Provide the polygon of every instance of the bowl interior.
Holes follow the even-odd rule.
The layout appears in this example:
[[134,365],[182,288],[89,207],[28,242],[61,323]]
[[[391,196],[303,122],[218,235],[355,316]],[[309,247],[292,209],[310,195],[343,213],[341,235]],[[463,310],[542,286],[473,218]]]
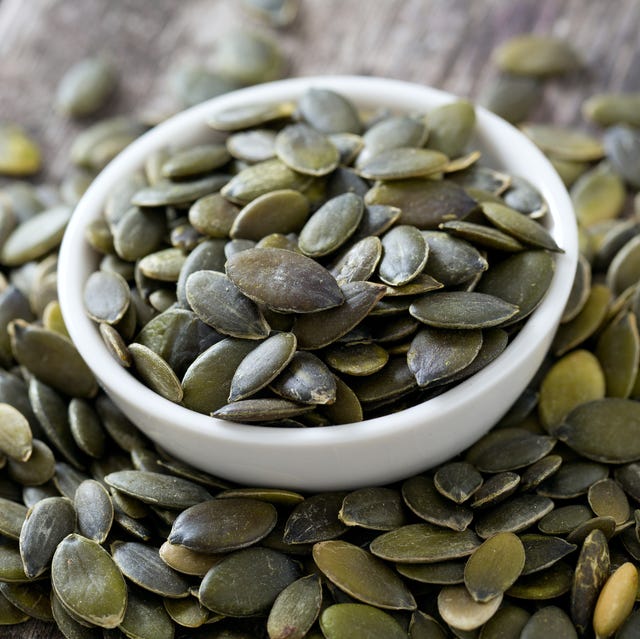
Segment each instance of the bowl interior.
[[362,108],[385,108],[399,112],[423,112],[457,98],[449,94],[414,84],[380,78],[327,76],[280,81],[241,90],[205,102],[164,122],[134,142],[103,170],[80,201],[65,233],[59,257],[59,294],[63,315],[73,341],[110,396],[145,433],[176,456],[207,471],[240,482],[314,490],[352,487],[395,480],[433,465],[461,451],[484,433],[508,408],[534,375],[550,344],[572,284],[577,258],[577,232],[571,203],[564,186],[546,158],[523,134],[496,116],[477,106],[476,136],[472,146],[483,151],[482,163],[528,179],[543,195],[549,206],[548,229],[565,252],[557,255],[555,275],[545,298],[504,352],[486,368],[442,395],[400,412],[354,424],[308,429],[290,429],[233,424],[190,411],[161,397],[136,380],[110,356],[95,325],[85,314],[81,295],[86,280],[97,265],[97,257],[84,239],[86,224],[102,215],[104,203],[111,189],[123,175],[140,168],[149,154],[162,147],[201,141],[214,135],[205,123],[212,111],[249,103],[298,99],[309,87],[328,88],[344,94]]

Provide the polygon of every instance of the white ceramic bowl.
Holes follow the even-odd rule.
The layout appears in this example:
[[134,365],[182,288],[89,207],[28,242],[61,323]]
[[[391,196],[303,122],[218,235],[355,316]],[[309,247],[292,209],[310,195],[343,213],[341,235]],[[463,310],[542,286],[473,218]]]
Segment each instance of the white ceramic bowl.
[[146,157],[160,147],[205,139],[210,132],[204,121],[213,111],[242,104],[296,99],[310,87],[326,88],[342,93],[361,107],[385,107],[398,112],[422,112],[454,100],[454,96],[424,86],[380,78],[333,76],[291,79],[257,86],[227,94],[178,114],[139,138],[110,163],[91,185],[73,215],[63,240],[59,262],[59,295],[65,321],[76,346],[112,399],[144,433],[177,457],[218,476],[248,485],[283,487],[312,491],[350,488],[387,483],[418,473],[459,453],[486,432],[503,415],[532,378],[541,363],[550,344],[572,284],[577,258],[577,234],[572,206],[562,182],[540,151],[515,128],[482,108],[477,108],[476,147],[483,151],[483,162],[529,180],[546,198],[550,211],[550,231],[565,253],[557,255],[556,272],[545,298],[506,350],[486,368],[438,397],[400,412],[354,424],[302,429],[290,429],[233,424],[198,414],[158,396],[121,367],[108,352],[95,325],[85,314],[82,299],[83,284],[97,265],[97,258],[84,239],[85,227],[102,214],[105,198],[121,176],[141,167]]

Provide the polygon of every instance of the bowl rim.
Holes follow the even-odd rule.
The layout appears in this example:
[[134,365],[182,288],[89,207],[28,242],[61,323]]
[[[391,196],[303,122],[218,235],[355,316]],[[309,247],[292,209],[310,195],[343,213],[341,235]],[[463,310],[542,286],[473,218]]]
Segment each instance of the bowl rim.
[[[482,107],[475,105],[478,129],[482,134],[489,128],[495,136],[519,137],[518,142],[527,152],[527,164],[544,175],[544,183],[537,185],[549,204],[552,234],[565,253],[556,254],[554,277],[545,297],[501,355],[482,370],[438,396],[398,412],[357,423],[298,429],[231,423],[189,410],[162,397],[144,385],[114,360],[100,337],[97,325],[86,316],[82,301],[83,276],[77,260],[87,260],[91,252],[84,238],[86,224],[100,215],[109,190],[122,174],[140,168],[150,152],[167,144],[170,139],[206,120],[213,112],[248,102],[294,100],[310,88],[323,88],[342,93],[362,107],[376,105],[401,110],[403,104],[425,103],[425,110],[462,98],[455,95],[415,83],[378,77],[329,75],[288,79],[250,87],[219,96],[173,116],[144,134],[125,149],[101,171],[78,203],[65,232],[59,255],[59,300],[68,331],[79,352],[106,388],[116,388],[148,413],[149,419],[173,420],[178,432],[191,433],[240,445],[246,444],[299,450],[314,449],[320,444],[329,448],[371,440],[387,441],[391,432],[394,438],[410,431],[429,429],[429,420],[445,413],[460,402],[466,403],[486,390],[487,383],[508,384],[511,368],[526,359],[549,329],[549,322],[555,327],[570,291],[578,255],[577,228],[570,198],[558,175],[539,149],[513,126]],[[500,145],[484,139],[483,144],[492,155]]]

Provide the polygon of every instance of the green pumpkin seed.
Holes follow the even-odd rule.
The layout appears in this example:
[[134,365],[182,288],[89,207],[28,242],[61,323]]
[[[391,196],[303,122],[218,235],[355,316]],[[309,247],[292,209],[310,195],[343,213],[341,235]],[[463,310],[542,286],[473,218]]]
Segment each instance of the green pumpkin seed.
[[571,591],[570,610],[571,617],[577,629],[581,634],[585,632],[591,621],[598,595],[608,576],[610,567],[610,561],[607,540],[602,531],[596,529],[589,534],[583,544],[577,563]]
[[374,639],[402,639],[406,637],[406,633],[398,622],[388,613],[369,605],[354,603],[338,603],[330,606],[324,610],[320,616],[320,625],[323,635],[327,639],[348,639],[354,636],[364,636]]
[[364,419],[362,406],[356,394],[349,386],[336,376],[334,377],[336,384],[336,400],[331,404],[325,404],[319,407],[319,413],[328,419],[330,424],[349,424],[362,421]]
[[23,612],[12,604],[0,593],[0,625],[11,625],[23,623],[29,619],[29,615]]
[[229,176],[222,174],[214,174],[197,179],[180,182],[174,182],[167,180],[160,181],[153,185],[144,188],[136,192],[131,199],[131,204],[135,206],[150,208],[163,206],[188,205],[203,197],[221,190],[230,182]]
[[[378,237],[388,230],[399,218],[401,214],[401,210],[396,207],[384,205],[367,204],[365,200],[365,205],[362,217],[359,225],[351,239],[355,242],[371,236]],[[366,187],[362,194],[366,193]],[[339,168],[334,174],[338,172]]]
[[26,575],[17,543],[11,542],[6,542],[0,545],[0,581],[8,583],[22,583],[30,581],[30,577]]
[[416,227],[408,225],[400,225],[393,228],[384,235],[382,239],[383,254],[378,269],[381,280],[392,286],[401,286],[410,282],[423,270],[428,258],[428,245],[420,232]]
[[632,463],[615,468],[614,475],[615,479],[623,488],[626,493],[636,501],[640,491],[640,464],[636,463]]
[[550,454],[537,461],[524,470],[521,477],[521,486],[522,490],[527,491],[538,487],[544,481],[556,473],[564,461],[560,455]]
[[210,569],[200,585],[198,597],[203,605],[214,612],[228,616],[237,617],[251,616],[263,613],[271,607],[279,594],[289,585],[298,579],[300,571],[297,563],[285,555],[271,548],[248,548],[231,553]]
[[585,460],[564,462],[558,471],[546,481],[542,483],[538,489],[538,493],[557,499],[567,499],[574,498],[587,493],[589,486],[599,480],[605,478],[608,474],[607,466]]
[[405,517],[401,495],[395,490],[384,487],[371,487],[356,490],[345,497],[339,513],[339,519],[348,526],[358,526],[373,530],[391,530],[405,524]]
[[84,287],[83,298],[86,312],[96,322],[106,322],[114,325],[122,319],[129,306],[130,300],[130,289],[125,279],[119,274],[110,272],[96,271],[90,275]]
[[474,360],[480,350],[482,343],[482,335],[480,330],[456,331],[429,327],[421,330],[412,341],[407,357],[407,363],[419,386],[424,387],[444,380],[465,368]]
[[382,245],[378,237],[372,236],[368,236],[356,242],[343,253],[331,268],[331,272],[334,276],[340,285],[350,282],[367,280],[374,273],[382,254]]
[[473,105],[469,102],[464,100],[459,101],[444,105],[431,110],[428,115],[429,135],[427,142],[428,147],[442,152],[449,157],[456,157],[462,154],[469,140],[475,125],[475,113]]
[[629,616],[633,609],[637,593],[638,583],[638,572],[633,563],[627,562],[617,568],[604,584],[596,602],[593,618],[593,629],[599,637],[608,637],[613,635]]
[[37,173],[41,165],[41,152],[34,140],[19,126],[12,124],[4,124],[0,129],[0,174],[13,177],[28,176]]
[[226,266],[227,275],[242,292],[255,301],[266,305],[275,310],[286,312],[313,312],[340,305],[344,300],[344,296],[331,274],[311,258],[282,249],[256,248],[241,252],[228,259]]
[[293,402],[297,402],[305,404],[329,404],[334,402],[336,398],[336,383],[334,377],[324,363],[316,356],[309,352],[299,351],[294,354],[289,364],[279,376],[270,384],[270,388],[278,395]]
[[11,539],[18,540],[23,523],[27,514],[27,508],[21,504],[15,502],[4,498],[0,498],[0,503],[1,507],[0,514],[0,534]]
[[481,94],[480,103],[488,109],[512,124],[516,124],[527,119],[536,105],[540,103],[543,92],[543,83],[535,77],[529,77],[502,73],[493,82],[487,85]]
[[332,345],[325,353],[325,362],[334,369],[341,373],[354,376],[367,376],[379,371],[385,366],[389,359],[389,355],[387,351],[378,345],[372,344],[356,344],[354,345]]
[[626,124],[637,127],[640,126],[640,94],[634,93],[598,93],[585,100],[582,105],[582,113],[585,118],[602,126],[608,126],[618,124]]
[[590,135],[576,130],[567,129],[552,125],[531,124],[521,125],[521,130],[538,146],[545,152],[559,159],[575,161],[589,161],[598,160],[604,156],[604,146],[596,139]]
[[516,583],[507,591],[507,595],[515,598],[536,601],[543,601],[559,597],[567,593],[571,588],[573,577],[573,568],[565,562],[559,561],[548,569],[529,575],[520,577]]
[[169,179],[176,179],[187,178],[207,173],[221,167],[227,163],[230,158],[230,156],[225,146],[221,144],[202,144],[185,149],[174,153],[166,160],[162,166],[162,176]]
[[636,128],[625,124],[619,124],[611,127],[605,131],[603,142],[607,158],[617,173],[634,188],[640,188],[640,136]]
[[162,216],[158,215],[157,211],[141,209],[137,207],[131,207],[122,217],[115,228],[113,238],[114,248],[118,256],[125,260],[134,261],[159,248],[166,232],[166,223]]
[[536,34],[522,34],[508,39],[495,50],[493,56],[494,61],[502,71],[521,75],[540,76],[552,75],[565,73],[578,68],[581,64],[579,57],[569,42],[553,36]]
[[187,597],[189,590],[189,583],[186,578],[179,574],[163,562],[156,548],[137,542],[118,542],[111,544],[111,553],[113,560],[124,576],[137,585],[144,589],[164,597],[178,598]]
[[501,594],[485,602],[476,602],[464,586],[456,585],[443,587],[438,595],[438,611],[445,622],[454,628],[466,631],[472,631],[486,623],[496,612],[500,606],[503,598]]
[[400,575],[415,581],[428,584],[454,585],[463,583],[465,561],[445,561],[445,562],[426,564],[396,564],[396,569]]
[[577,639],[578,635],[574,626],[568,615],[560,608],[556,606],[547,606],[540,609],[534,613],[523,628],[520,636],[524,639],[541,639],[549,636],[566,637],[566,639]]
[[138,262],[137,267],[145,277],[166,282],[176,282],[186,258],[183,251],[179,248],[171,247],[147,255]]
[[524,530],[534,524],[552,510],[554,505],[551,499],[538,495],[523,494],[508,502],[496,506],[478,518],[475,528],[477,534],[483,539],[487,539],[493,535],[502,532],[518,532]]
[[428,245],[428,258],[423,272],[430,275],[445,286],[453,286],[468,281],[488,268],[488,263],[476,248],[467,242],[461,239],[440,231],[423,231],[422,233]]
[[309,497],[295,507],[286,521],[283,538],[286,543],[300,544],[305,543],[313,543],[333,539],[343,534],[348,528],[339,518],[339,514],[345,494],[340,492],[328,492]]
[[636,431],[640,426],[640,414],[634,401],[616,398],[606,398],[589,402],[576,407],[567,417],[556,433],[557,437],[586,458],[607,463],[627,463],[640,459],[640,452],[636,445],[638,435]]
[[593,511],[598,516],[612,516],[618,525],[624,524],[630,517],[630,508],[628,500],[623,490],[618,483],[611,479],[603,479],[593,484],[589,487],[588,498],[589,504]]
[[118,629],[126,636],[133,639],[145,639],[160,638],[172,639],[174,635],[174,625],[163,604],[162,599],[134,589],[129,589],[127,601],[127,606],[124,618]]
[[[521,574],[526,575],[545,570],[571,553],[576,550],[577,546],[559,537],[529,533],[521,536],[521,541],[523,545],[525,553],[525,562]],[[538,526],[542,531],[542,519]]]
[[293,105],[290,103],[276,103],[274,104],[256,104],[246,105],[219,110],[211,115],[207,121],[207,124],[214,129],[222,131],[237,131],[242,129],[256,127],[283,118],[289,117],[293,111]]
[[453,220],[441,223],[438,227],[457,237],[480,246],[505,252],[518,252],[524,250],[524,245],[513,237],[495,228],[463,220]]
[[460,504],[468,500],[482,485],[483,479],[479,472],[470,463],[464,462],[450,462],[437,469],[434,476],[434,485],[440,494],[458,504]]
[[104,543],[110,531],[114,515],[114,507],[109,494],[102,484],[95,480],[86,480],[77,487],[74,498],[74,505],[77,516],[77,527],[80,534],[99,543]]
[[606,280],[607,284],[612,290],[615,295],[619,295],[638,281],[636,276],[639,268],[640,246],[640,241],[634,236],[620,249],[612,260],[606,274]]
[[317,543],[313,546],[313,558],[320,571],[336,586],[358,601],[386,609],[399,610],[413,610],[416,606],[416,602],[408,589],[393,571],[381,561],[366,551],[350,543],[341,541],[326,541]]
[[441,496],[437,490],[432,479],[426,476],[416,476],[402,483],[402,495],[405,502],[412,512],[422,519],[430,523],[458,531],[464,531],[471,522],[473,515],[469,509],[450,502]]
[[438,225],[447,220],[460,219],[465,217],[476,208],[477,202],[467,194],[463,188],[448,180],[428,180],[417,178],[407,180],[386,182],[375,186],[366,193],[365,200],[365,205],[385,205],[400,208],[402,212],[399,220],[401,224],[414,226],[422,230],[429,229],[436,229]]
[[171,568],[183,574],[203,577],[213,565],[220,560],[220,556],[208,553],[203,553],[193,550],[181,545],[173,544],[167,541],[162,544],[159,550],[160,557]]
[[28,460],[23,462],[18,462],[9,458],[7,461],[7,468],[9,476],[15,481],[25,486],[35,486],[44,484],[52,478],[55,472],[55,459],[52,451],[46,444],[38,439],[32,440],[32,452]]
[[522,572],[525,562],[525,550],[523,544],[515,534],[508,532],[502,532],[495,535],[483,542],[481,546],[476,549],[466,562],[464,573],[464,582],[473,599],[477,602],[485,603],[501,595],[515,582]]
[[190,628],[198,628],[205,624],[210,618],[210,612],[203,607],[195,597],[190,597],[181,599],[170,599],[166,598],[163,600],[164,608],[171,619],[180,626]]
[[[51,578],[54,591],[64,607],[73,616],[83,621],[105,628],[115,628],[123,621],[127,599],[127,591],[123,576],[108,553],[98,544],[75,534],[68,536],[59,544],[53,557]],[[86,571],[86,566],[93,566],[90,576]]]
[[59,542],[76,529],[76,513],[72,503],[65,497],[48,497],[35,504],[28,512],[20,534],[19,545],[25,573],[30,578],[34,578],[43,574],[48,568]]
[[183,390],[179,380],[167,362],[149,348],[141,344],[135,343],[130,343],[128,348],[133,360],[133,365],[137,373],[144,382],[153,390],[167,399],[174,402],[180,402],[183,397]]
[[114,90],[116,82],[115,72],[111,64],[102,58],[87,58],[76,63],[65,73],[57,87],[55,102],[56,108],[60,113],[74,117],[82,117],[92,114],[101,108]]
[[275,156],[275,145],[276,133],[268,129],[254,129],[231,134],[226,141],[226,146],[229,153],[236,159],[251,163],[256,163],[270,159]]
[[341,133],[345,132],[360,133],[361,125],[359,116],[353,104],[341,95],[328,89],[316,88],[311,88],[302,95],[298,103],[298,109],[302,119],[316,129],[324,133]]
[[275,141],[275,152],[279,159],[292,169],[300,173],[313,176],[320,176],[328,174],[336,168],[340,159],[338,150],[327,137],[312,127],[305,124],[293,124],[282,129],[277,135]]
[[381,285],[370,282],[356,281],[344,283],[341,287],[345,302],[339,306],[322,311],[297,316],[291,332],[296,336],[299,349],[316,349],[328,346],[345,335],[364,319],[385,293],[386,289]]
[[513,605],[507,604],[498,610],[490,620],[485,623],[480,632],[479,639],[519,639],[521,631],[525,626],[531,615],[524,609]]
[[320,578],[316,575],[308,575],[291,583],[277,596],[271,609],[267,621],[267,631],[270,639],[301,639],[305,637],[315,622],[320,612],[322,601],[322,590]]
[[587,228],[604,221],[617,218],[623,210],[625,199],[625,190],[623,180],[606,165],[600,165],[591,170],[584,173],[574,182],[571,188],[571,196],[576,216],[581,225]]
[[276,510],[271,504],[248,498],[227,498],[210,500],[193,506],[182,512],[174,522],[169,538],[170,543],[185,546],[191,550],[207,553],[217,553],[240,549],[258,542],[272,530],[276,522]]
[[212,193],[196,200],[189,209],[188,216],[189,222],[198,232],[213,238],[220,238],[227,237],[238,214],[239,208],[228,201],[219,193]]
[[206,500],[211,499],[211,495],[202,487],[190,481],[177,477],[152,472],[132,470],[122,470],[107,474],[104,479],[107,484],[129,496],[134,497],[145,503],[164,508],[180,509],[185,508]]
[[599,337],[595,352],[602,365],[606,382],[607,396],[623,398],[629,397],[633,389],[638,369],[638,364],[640,357],[640,340],[635,313],[625,313],[623,316],[611,322],[603,331]]
[[14,460],[20,462],[28,461],[32,451],[32,431],[28,420],[21,412],[11,405],[6,403],[0,403],[0,452]]
[[394,180],[428,176],[439,173],[448,166],[449,159],[445,154],[435,150],[409,147],[398,147],[378,152],[365,162],[360,162],[359,175],[367,179],[376,180]]
[[475,493],[471,504],[472,508],[484,508],[495,505],[508,497],[516,491],[521,481],[520,475],[513,472],[506,471],[492,476],[485,480],[481,487]]
[[50,588],[40,583],[29,584],[11,583],[0,583],[0,594],[9,602],[19,610],[33,618],[46,622],[53,622],[54,620],[52,615],[50,597]]
[[74,441],[80,450],[91,457],[98,458],[102,457],[105,449],[106,435],[99,418],[96,412],[91,405],[85,400],[74,398],[69,402],[68,411],[69,428]]
[[447,530],[431,524],[424,523],[406,525],[376,537],[370,544],[371,552],[382,559],[402,563],[434,563],[469,556],[482,542],[472,530],[459,531]]

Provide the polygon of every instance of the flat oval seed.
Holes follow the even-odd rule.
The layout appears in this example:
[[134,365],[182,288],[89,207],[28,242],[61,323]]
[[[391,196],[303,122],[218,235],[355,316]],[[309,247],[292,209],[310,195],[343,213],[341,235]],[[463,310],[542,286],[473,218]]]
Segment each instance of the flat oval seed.
[[551,499],[538,495],[523,494],[490,510],[477,520],[475,528],[478,535],[486,540],[493,535],[502,532],[518,532],[526,529],[542,518],[553,509],[554,504]]
[[129,591],[125,616],[118,629],[126,636],[141,639],[164,638],[171,639],[174,635],[174,625],[160,598],[133,589]]
[[74,117],[81,117],[89,115],[100,109],[115,88],[116,78],[113,67],[106,60],[99,58],[87,58],[76,63],[65,73],[57,87],[55,102],[56,109],[61,113]]
[[156,211],[151,209],[147,210],[136,207],[131,207],[126,211],[118,222],[113,232],[113,238],[114,248],[118,256],[124,260],[135,261],[160,248],[167,229],[165,218]]
[[52,478],[55,472],[55,458],[50,448],[43,442],[35,438],[32,443],[32,452],[28,460],[24,462],[17,462],[11,459],[7,459],[7,468],[9,476],[12,480],[24,486],[35,486],[44,484]]
[[334,276],[340,285],[353,281],[363,281],[368,280],[375,270],[382,255],[382,245],[378,237],[372,236],[368,236],[357,242],[348,248],[338,259],[331,268],[331,272]]
[[290,116],[293,110],[293,105],[290,103],[276,103],[274,104],[253,104],[219,110],[210,116],[207,122],[209,126],[217,130],[224,131],[234,131],[259,126],[268,122]]
[[633,563],[627,562],[619,567],[606,581],[597,599],[593,617],[593,627],[598,637],[606,638],[614,634],[632,612],[637,593],[638,583],[638,571]]
[[338,150],[327,137],[317,130],[306,124],[299,123],[287,126],[279,131],[275,140],[275,152],[279,159],[292,169],[300,173],[315,176],[320,176],[328,174],[336,168],[340,159]]
[[453,286],[467,281],[488,269],[488,262],[472,244],[441,231],[422,231],[423,236],[427,242],[429,255],[423,272],[430,275],[445,286]]
[[[103,628],[115,628],[123,621],[127,599],[127,590],[123,576],[108,553],[97,543],[84,538],[76,534],[71,534],[59,544],[53,557],[51,578],[54,592],[66,609],[76,618]],[[91,573],[87,573],[87,566],[91,566]]]
[[305,637],[315,622],[320,612],[322,601],[322,584],[318,575],[310,574],[297,580],[288,585],[277,597],[270,611],[267,621],[267,632],[270,639],[301,639]]
[[118,542],[111,544],[111,553],[113,560],[124,576],[137,585],[149,591],[164,597],[181,598],[188,596],[189,592],[189,581],[164,563],[160,557],[158,549],[139,542]]
[[260,339],[268,336],[270,329],[263,315],[257,305],[250,299],[244,295],[224,273],[208,270],[201,270],[191,274],[186,281],[186,295],[188,303],[199,318],[220,333],[234,337],[249,339]]
[[340,246],[354,233],[362,218],[364,207],[362,198],[354,193],[348,192],[326,201],[308,220],[300,232],[298,242],[300,250],[306,255],[312,257],[321,257],[334,251]]
[[363,281],[346,282],[341,288],[345,301],[340,306],[322,311],[301,315],[296,318],[291,332],[297,337],[298,348],[303,349],[316,349],[328,346],[345,335],[363,320],[387,291],[385,287],[375,283]]
[[345,132],[360,133],[361,125],[357,110],[353,104],[341,95],[330,90],[318,88],[311,88],[302,95],[298,102],[298,109],[303,120],[316,129],[324,133],[340,133]]
[[427,147],[440,151],[450,158],[454,158],[462,154],[469,141],[475,126],[476,119],[474,105],[466,100],[459,100],[431,109],[428,114],[427,118],[429,129],[429,136],[427,142]]
[[519,311],[519,307],[503,300],[498,297],[484,293],[461,291],[435,292],[420,298],[410,306],[409,311],[413,317],[430,326],[447,329],[472,329],[487,328],[508,322]]
[[473,599],[478,602],[486,602],[502,594],[513,585],[522,572],[525,564],[525,550],[523,544],[515,534],[508,532],[501,532],[484,541],[482,545],[474,551],[467,561],[464,573],[464,582]]
[[558,562],[548,569],[543,571],[522,577],[511,587],[507,593],[510,597],[534,601],[540,601],[552,599],[559,597],[567,593],[571,588],[573,576],[573,567],[564,562]]
[[27,220],[16,227],[6,240],[0,252],[0,257],[3,263],[8,266],[17,266],[27,262],[42,257],[59,245],[72,212],[72,208],[65,206],[57,206],[37,214]]
[[210,500],[193,506],[182,512],[175,520],[168,539],[170,543],[181,545],[198,552],[217,553],[240,549],[256,543],[268,535],[276,524],[277,514],[274,506],[265,502],[247,498],[227,498]]
[[589,504],[593,511],[598,516],[608,516],[613,517],[617,525],[624,524],[629,518],[631,513],[629,503],[626,494],[617,482],[611,479],[607,478],[594,483],[589,487],[588,498]]
[[18,540],[25,519],[27,514],[27,508],[21,504],[0,496],[0,534],[11,539]]
[[[26,584],[14,583],[0,583],[0,594],[14,606],[29,616],[44,622],[52,622],[53,618],[51,610],[50,595],[50,587],[41,582],[39,583]],[[0,624],[2,619],[2,614],[0,611]]]
[[400,563],[396,564],[396,569],[402,576],[422,583],[442,585],[453,585],[463,583],[465,561],[446,561],[444,562],[425,564],[404,564]]
[[149,254],[140,259],[137,266],[141,273],[148,278],[165,282],[177,282],[181,269],[184,264],[186,257],[181,248],[170,247],[172,248],[163,249]]
[[230,158],[230,156],[225,146],[221,144],[201,144],[174,153],[170,157],[162,166],[162,173],[165,178],[176,179],[191,177],[210,172],[226,164]]
[[530,123],[521,126],[521,130],[538,146],[546,153],[560,159],[576,161],[591,161],[600,159],[604,154],[604,149],[600,141],[588,134],[583,132],[546,124],[536,124]]
[[297,351],[284,371],[270,384],[270,388],[278,395],[293,402],[308,404],[330,404],[335,402],[337,393],[335,378],[324,363],[314,354],[304,351]]
[[378,269],[381,280],[392,286],[400,286],[409,282],[417,276],[424,268],[428,258],[428,245],[420,232],[415,226],[405,225],[400,225],[393,228],[384,235],[382,239],[383,254]]
[[374,344],[364,344],[344,345],[336,344],[329,347],[324,355],[324,359],[327,364],[338,372],[354,376],[367,376],[379,371],[386,365],[389,359],[389,353],[383,348]]
[[483,626],[478,639],[520,639],[520,634],[529,619],[531,615],[525,609],[509,604],[500,608],[490,620]]
[[637,128],[624,124],[621,124],[608,128],[604,135],[604,145],[608,160],[612,164],[615,171],[620,175],[634,188],[640,188],[640,137]]
[[578,635],[574,626],[571,620],[568,616],[561,608],[554,606],[547,606],[535,612],[523,628],[520,637],[523,639],[543,639],[550,636],[557,637],[562,637],[568,639],[577,639]]
[[477,356],[482,344],[482,334],[480,330],[457,331],[429,327],[421,330],[412,341],[407,357],[407,363],[419,386],[424,387],[448,378],[468,366]]
[[458,504],[467,501],[482,485],[483,479],[481,475],[473,465],[467,462],[450,462],[440,467],[435,473],[434,478],[434,483],[435,487],[442,495]]
[[348,526],[358,526],[373,530],[391,530],[404,525],[405,521],[402,498],[399,492],[393,489],[385,487],[370,487],[356,490],[345,497],[339,513],[339,519]]
[[44,383],[72,397],[93,397],[97,391],[97,381],[71,341],[62,335],[19,320],[14,320],[9,327],[9,331],[13,354],[17,361]]
[[156,353],[144,345],[136,343],[130,343],[128,348],[131,355],[136,372],[146,384],[153,390],[170,401],[179,402],[183,399],[183,390],[179,380],[176,375],[167,362]]
[[311,258],[282,249],[256,248],[240,252],[228,259],[226,266],[227,274],[237,287],[247,296],[276,310],[286,312],[312,312],[340,305],[344,300],[344,296],[332,275],[325,269]]
[[581,63],[577,54],[568,42],[553,36],[534,34],[522,34],[511,38],[504,42],[494,51],[493,58],[500,69],[507,72],[524,75],[542,76],[565,73],[579,67]]
[[37,173],[41,165],[41,153],[39,147],[26,133],[22,128],[16,125],[6,124],[0,127],[0,174],[14,177],[31,175]]
[[313,543],[337,538],[349,529],[339,518],[339,513],[346,493],[339,492],[328,492],[316,495],[312,495],[296,506],[286,521],[283,538],[286,543],[292,544]]
[[362,602],[381,608],[396,610],[413,610],[416,606],[415,600],[408,589],[392,570],[378,559],[366,551],[350,543],[341,541],[326,541],[315,544],[313,548],[313,558],[318,568],[332,583],[352,597]]
[[494,615],[502,602],[503,597],[500,595],[486,602],[480,603],[475,601],[464,586],[445,586],[438,595],[438,610],[444,621],[454,628],[466,631],[470,631],[480,627]]
[[109,493],[101,483],[95,480],[85,480],[77,487],[74,498],[74,505],[77,515],[77,527],[80,534],[99,543],[104,543],[111,529],[114,516],[114,507]]
[[580,405],[571,412],[556,432],[556,436],[582,455],[590,459],[607,463],[627,463],[640,459],[640,407],[636,401],[614,398],[605,398]]
[[106,322],[110,324],[115,324],[121,320],[129,307],[131,297],[128,283],[122,276],[114,272],[95,271],[88,278],[83,291],[83,300],[87,314],[96,322]]
[[388,561],[411,564],[416,563],[434,563],[469,556],[482,542],[472,530],[466,530],[461,532],[449,530],[430,524],[425,523],[406,525],[376,537],[370,544],[370,549],[373,554]]
[[367,179],[376,180],[389,180],[404,179],[416,177],[423,177],[438,173],[448,165],[449,159],[444,153],[430,149],[399,147],[382,151],[374,155],[367,161],[359,164],[359,175]]
[[419,148],[423,146],[428,136],[428,129],[424,118],[401,115],[387,117],[375,123],[368,128],[363,136],[364,147],[358,156],[356,164],[360,166],[382,151],[394,148],[405,147]]
[[369,605],[353,603],[343,603],[332,605],[325,609],[320,616],[320,625],[323,635],[327,639],[350,639],[355,636],[367,637],[371,639],[406,639],[406,633],[397,621],[388,613]]
[[163,508],[182,509],[212,498],[209,492],[197,484],[182,478],[149,471],[122,470],[107,474],[103,479],[107,484],[129,496],[134,497],[145,503]]
[[504,500],[516,491],[521,481],[520,475],[507,471],[493,475],[484,481],[482,485],[475,493],[471,504],[472,508],[483,508],[492,506]]
[[28,460],[32,451],[32,442],[33,438],[31,428],[29,422],[25,416],[12,405],[5,403],[0,403],[0,452],[10,458],[18,462],[23,462]]
[[149,208],[168,206],[175,206],[188,205],[205,196],[222,190],[230,181],[230,177],[225,174],[215,174],[192,180],[180,182],[172,182],[167,179],[137,191],[132,197],[131,202],[133,206]]
[[619,216],[623,209],[626,195],[624,183],[620,176],[612,171],[609,167],[600,165],[593,169],[582,174],[571,187],[571,197],[574,207],[576,217],[582,226],[589,227],[603,221],[615,219]]
[[582,113],[585,118],[602,126],[608,126],[616,124],[628,124],[636,127],[640,126],[640,94],[636,93],[599,93],[591,96],[582,103]]
[[474,244],[481,248],[493,249],[505,252],[512,252],[516,253],[525,249],[524,245],[513,237],[493,227],[463,220],[450,220],[439,224],[439,228],[458,237]]
[[246,162],[253,163],[260,162],[274,157],[275,153],[274,149],[276,133],[268,129],[254,129],[231,134],[226,141],[226,147],[230,154],[235,158]]
[[266,193],[254,199],[243,207],[233,221],[229,231],[229,236],[235,239],[240,238],[258,241],[267,236],[274,233],[286,234],[300,232],[309,214],[309,201],[306,196],[299,192],[291,189],[281,189]]
[[[562,559],[569,554],[576,550],[577,546],[564,540],[564,539],[545,534],[541,535],[533,533],[529,533],[520,536],[525,552],[525,562],[521,574],[526,575],[545,570]],[[542,519],[538,526],[542,531],[547,527],[542,525]]]
[[484,215],[499,229],[511,235],[524,244],[552,251],[561,251],[553,237],[542,225],[510,207],[495,203],[483,203],[482,208]]
[[268,338],[248,354],[239,364],[231,381],[228,401],[233,402],[247,397],[268,385],[289,363],[295,354],[297,343],[296,336],[292,333],[277,333]]
[[263,613],[269,609],[279,594],[290,584],[299,578],[300,569],[297,563],[289,557],[273,549],[256,547],[243,549],[230,554],[210,569],[200,585],[198,597],[203,605],[214,612],[233,617],[251,616]]
[[71,501],[63,497],[50,497],[37,502],[28,512],[20,534],[20,551],[26,575],[30,578],[34,578],[44,573],[48,568],[59,542],[76,529],[76,513]]
[[540,103],[543,92],[543,83],[535,77],[518,76],[502,73],[491,83],[486,85],[480,96],[480,103],[487,108],[512,124],[516,124],[527,119],[536,105]]

